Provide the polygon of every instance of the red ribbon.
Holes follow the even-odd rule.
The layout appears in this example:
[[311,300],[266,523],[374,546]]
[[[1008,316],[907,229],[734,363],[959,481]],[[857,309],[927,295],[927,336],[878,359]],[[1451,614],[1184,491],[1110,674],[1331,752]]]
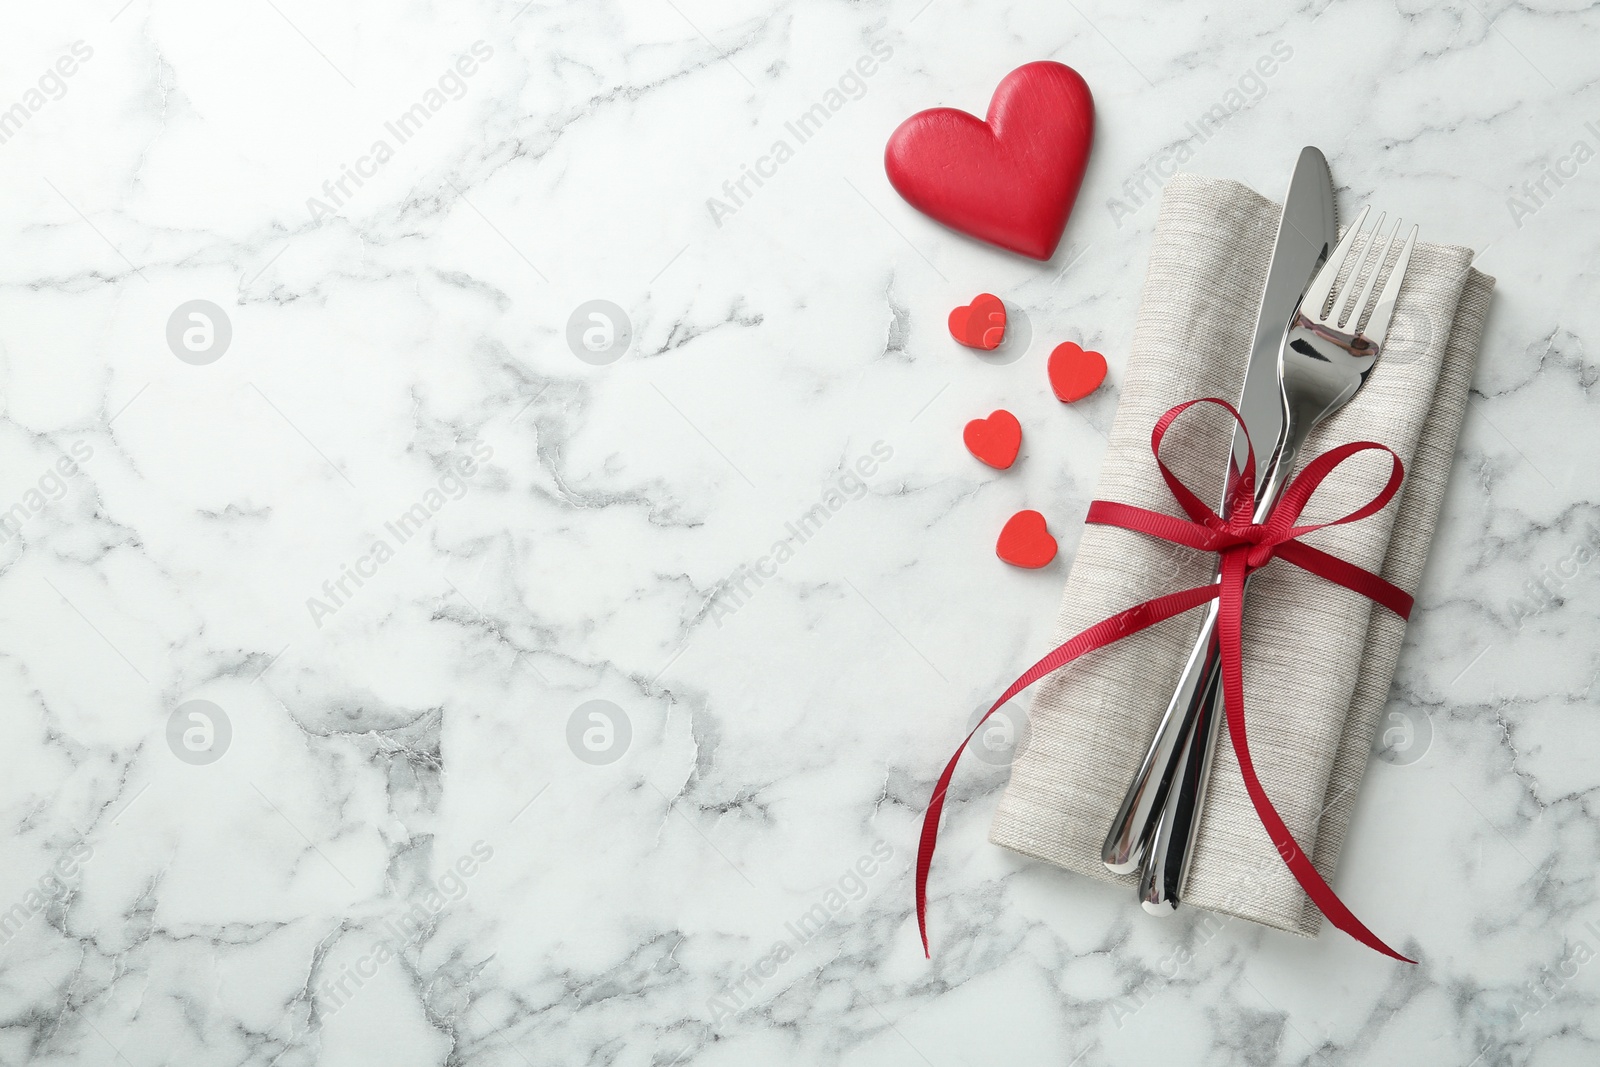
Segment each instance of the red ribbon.
[[[1159,449],[1166,430],[1179,415],[1199,402],[1224,407],[1242,428],[1242,419],[1232,405],[1213,397],[1174,406],[1157,422],[1152,433],[1152,447],[1160,472],[1188,520],[1116,502],[1092,501],[1086,522],[1120,527],[1221,556],[1220,581],[1156,597],[1118,613],[1077,634],[1033,665],[1006,689],[967,736],[940,774],[923,821],[916,871],[916,912],[924,949],[927,955],[926,886],[947,791],[963,750],[991,714],[1032,683],[1088,652],[1104,647],[1219,597],[1219,629],[1226,722],[1247,792],[1268,835],[1304,891],[1332,924],[1369,947],[1400,961],[1415,962],[1391,949],[1356,918],[1327,884],[1298,844],[1262,788],[1247,744],[1242,680],[1241,627],[1244,584],[1247,576],[1276,557],[1364,596],[1408,619],[1413,597],[1376,575],[1298,541],[1312,531],[1363,520],[1384,508],[1402,485],[1403,464],[1391,449],[1374,442],[1355,442],[1336,447],[1310,461],[1289,485],[1264,524],[1252,523],[1255,506],[1253,478],[1246,478],[1226,520],[1211,510],[1161,461]],[[1382,490],[1366,505],[1335,521],[1303,526],[1295,525],[1308,500],[1327,476],[1352,455],[1375,450],[1389,453],[1392,461],[1391,475]],[[1252,445],[1246,469],[1247,474],[1256,468]]]

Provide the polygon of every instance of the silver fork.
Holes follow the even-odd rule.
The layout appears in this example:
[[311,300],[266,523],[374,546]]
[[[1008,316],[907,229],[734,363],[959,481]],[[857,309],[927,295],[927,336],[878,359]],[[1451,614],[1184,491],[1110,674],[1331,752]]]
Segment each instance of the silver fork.
[[[1346,404],[1363,385],[1379,357],[1419,229],[1413,226],[1376,300],[1368,307],[1376,282],[1396,243],[1402,224],[1398,219],[1377,256],[1384,214],[1366,236],[1362,251],[1335,298],[1334,289],[1370,209],[1364,207],[1303,297],[1280,350],[1279,377],[1285,413],[1285,427],[1252,520],[1264,523],[1294,473],[1296,456],[1312,429]],[[1178,774],[1161,811],[1141,873],[1140,898],[1145,910],[1162,915],[1177,908],[1187,876],[1196,822],[1204,804],[1220,718],[1220,657],[1214,633],[1200,686],[1211,698],[1203,702],[1183,745]]]

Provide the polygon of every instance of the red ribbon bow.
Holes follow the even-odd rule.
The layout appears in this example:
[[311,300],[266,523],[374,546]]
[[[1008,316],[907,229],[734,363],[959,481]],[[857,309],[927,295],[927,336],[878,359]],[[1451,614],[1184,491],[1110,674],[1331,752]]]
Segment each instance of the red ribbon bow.
[[[1265,792],[1255,770],[1246,738],[1241,659],[1241,625],[1244,585],[1247,576],[1276,557],[1358,593],[1408,619],[1413,597],[1376,575],[1298,541],[1306,533],[1367,518],[1385,507],[1401,486],[1404,465],[1391,449],[1374,442],[1354,442],[1334,448],[1312,460],[1290,483],[1265,523],[1253,523],[1255,457],[1251,445],[1245,480],[1226,520],[1211,510],[1161,461],[1159,448],[1166,431],[1178,416],[1199,402],[1223,406],[1242,428],[1241,417],[1231,404],[1217,398],[1203,398],[1174,406],[1154,425],[1151,444],[1160,473],[1189,520],[1125,504],[1096,500],[1090,506],[1086,522],[1124,528],[1220,555],[1220,581],[1152,598],[1089,627],[1046,655],[1009,686],[967,736],[940,775],[923,820],[916,872],[916,913],[926,955],[926,885],[947,790],[963,750],[991,714],[1032,683],[1083,655],[1218,598],[1223,694],[1228,730],[1247,792],[1270,839],[1305,892],[1332,924],[1371,948],[1397,960],[1412,963],[1373,934],[1338,898],[1297,843]],[[1308,501],[1324,479],[1350,457],[1372,449],[1389,453],[1393,465],[1386,485],[1368,504],[1335,521],[1305,526],[1294,525]]]

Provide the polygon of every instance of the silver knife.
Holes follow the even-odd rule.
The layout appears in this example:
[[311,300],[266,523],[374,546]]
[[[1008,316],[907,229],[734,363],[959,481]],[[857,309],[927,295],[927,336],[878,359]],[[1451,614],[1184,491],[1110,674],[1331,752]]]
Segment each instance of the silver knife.
[[[1102,858],[1109,870],[1124,874],[1146,866],[1145,883],[1155,882],[1158,894],[1170,888],[1171,905],[1163,897],[1153,906],[1144,885],[1140,891],[1147,910],[1164,911],[1174,908],[1193,821],[1204,799],[1196,790],[1173,789],[1185,768],[1203,786],[1209,767],[1215,731],[1195,729],[1212,705],[1212,693],[1220,673],[1216,631],[1217,605],[1208,608],[1178,687],[1104,842]],[[1280,344],[1306,287],[1335,244],[1336,218],[1331,178],[1325,158],[1315,147],[1303,148],[1293,172],[1262,297],[1238,409],[1255,448],[1254,486],[1263,486],[1284,424],[1277,369]],[[1226,514],[1245,477],[1249,450],[1243,431],[1236,428],[1221,509]],[[1170,821],[1162,818],[1170,798],[1185,801]],[[1190,740],[1200,736],[1199,760]],[[1158,835],[1160,858],[1152,857]],[[1183,847],[1176,847],[1181,829]],[[1157,835],[1164,821],[1168,829]]]

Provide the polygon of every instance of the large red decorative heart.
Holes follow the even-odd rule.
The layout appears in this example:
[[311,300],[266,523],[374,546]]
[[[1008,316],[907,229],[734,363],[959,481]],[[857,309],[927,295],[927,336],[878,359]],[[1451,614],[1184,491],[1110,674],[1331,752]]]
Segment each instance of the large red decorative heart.
[[1000,560],[1016,566],[1031,569],[1041,568],[1053,560],[1057,552],[1057,542],[1049,532],[1043,514],[1033,510],[1023,510],[1012,516],[1003,528],[995,549]]
[[1047,361],[1047,371],[1052,389],[1059,400],[1068,404],[1091,394],[1103,381],[1107,373],[1107,364],[1104,356],[1097,352],[1084,350],[1081,346],[1069,341],[1058,345],[1052,352]]
[[1005,409],[995,410],[987,419],[975,419],[968,422],[963,430],[963,440],[969,451],[982,462],[996,469],[1009,469],[1019,453],[1022,436],[1021,425],[1014,415]]
[[960,306],[952,310],[948,319],[948,327],[954,339],[965,346],[985,350],[994,350],[1003,340],[1007,321],[1004,302],[992,294],[984,293],[979,295],[968,305]]
[[985,121],[958,109],[936,108],[914,114],[894,131],[885,150],[885,166],[890,183],[909,204],[956,231],[1036,259],[1050,260],[1059,242],[1085,172],[1093,131],[1093,104],[1088,86],[1073,69],[1057,62],[1029,62],[1004,77],[993,95]]

